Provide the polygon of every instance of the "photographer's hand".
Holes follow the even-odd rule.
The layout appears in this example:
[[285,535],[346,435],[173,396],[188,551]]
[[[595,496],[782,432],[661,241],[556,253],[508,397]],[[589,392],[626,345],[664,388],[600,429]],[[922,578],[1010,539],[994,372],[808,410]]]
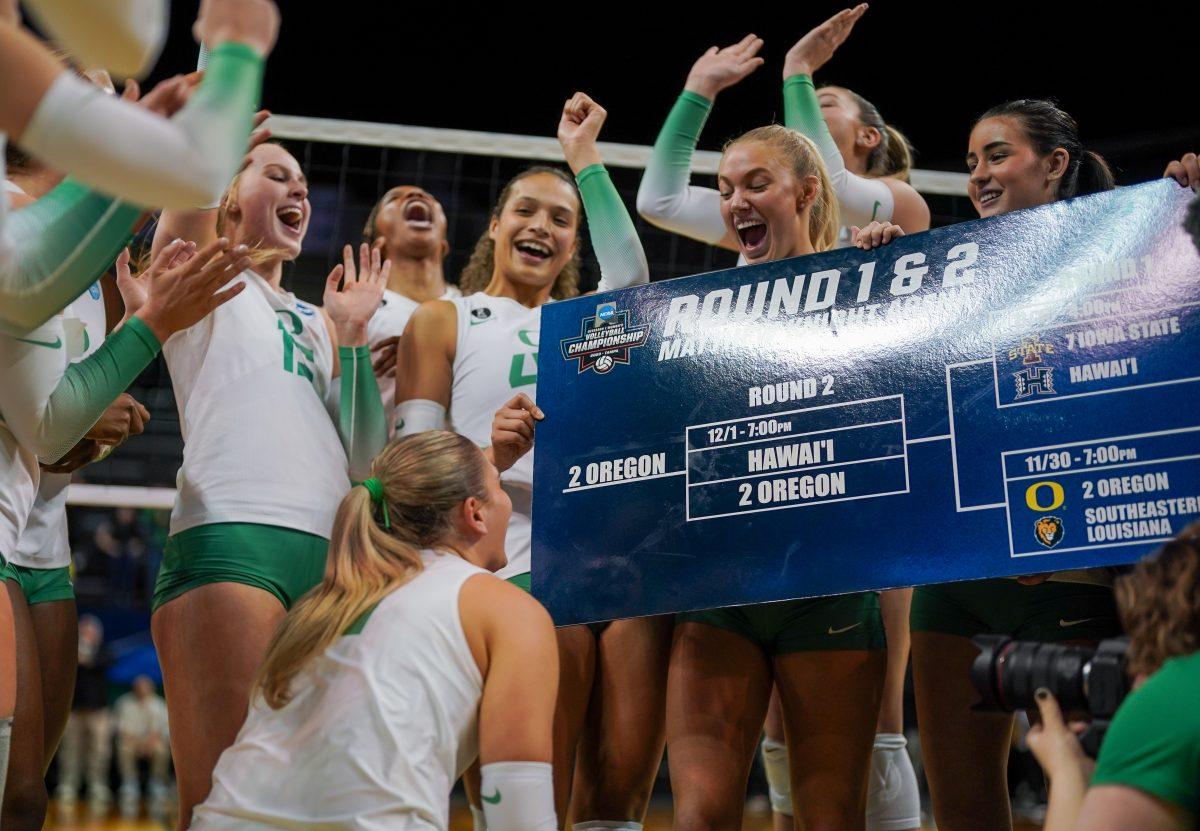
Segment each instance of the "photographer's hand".
[[1084,754],[1077,735],[1087,725],[1077,722],[1065,723],[1059,704],[1049,690],[1042,688],[1036,692],[1041,722],[1032,726],[1027,736],[1027,742],[1050,783],[1050,799],[1043,831],[1064,831],[1075,828],[1089,780],[1095,763]]

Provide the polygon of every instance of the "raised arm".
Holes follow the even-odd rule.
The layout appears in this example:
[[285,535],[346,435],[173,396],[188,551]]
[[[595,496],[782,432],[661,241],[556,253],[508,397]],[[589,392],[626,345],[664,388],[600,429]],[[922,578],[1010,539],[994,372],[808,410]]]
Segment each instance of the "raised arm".
[[836,14],[803,36],[786,54],[783,73],[784,124],[813,140],[820,152],[838,199],[843,222],[848,226],[864,226],[873,221],[894,222],[909,233],[927,230],[929,226],[929,209],[920,194],[907,183],[894,179],[861,176],[847,169],[845,161],[826,124],[812,77],[832,56],[849,35],[854,25],[865,12],[868,6],[864,3]]
[[[187,105],[170,121],[105,95],[61,66],[42,44],[10,25],[0,25],[0,76],[21,81],[0,85],[0,129],[49,166],[74,174],[83,183],[145,207],[193,207],[217,201],[241,160],[259,97],[265,57],[272,47],[278,27],[278,13],[271,0],[209,0],[196,32],[214,46],[204,79]],[[135,143],[128,140],[130,130],[139,137]]]
[[364,244],[360,248],[360,261],[356,269],[351,246],[345,246],[343,264],[336,266],[328,277],[323,302],[323,311],[332,323],[337,346],[335,365],[340,375],[337,426],[347,456],[349,477],[357,483],[371,476],[371,463],[388,441],[387,420],[372,367],[367,338],[367,325],[380,305],[390,269],[390,261],[380,261],[380,251]]
[[637,195],[637,210],[644,219],[663,229],[731,250],[738,250],[736,236],[727,230],[721,217],[719,193],[715,189],[690,185],[691,161],[702,129],[718,93],[745,78],[764,62],[756,55],[764,42],[751,33],[738,43],[723,49],[713,46],[693,64],[683,91],[673,107],[656,140]]
[[398,347],[395,401],[396,408],[395,435],[402,436],[434,429],[444,429],[451,396],[453,366],[457,345],[457,309],[451,301],[436,300],[423,303],[409,320]]
[[552,621],[540,604],[519,588],[490,576],[480,575],[467,580],[460,593],[459,604],[464,631],[483,677],[483,692],[480,706],[479,741],[484,810],[490,831],[553,831],[556,827],[552,770],[553,718],[558,681],[558,654]]
[[649,282],[649,271],[645,253],[632,220],[603,164],[596,141],[607,114],[605,110],[584,93],[578,92],[565,103],[558,130],[558,137],[568,164],[575,175],[582,200],[594,252],[600,265],[601,275],[598,291],[607,291]]
[[[5,382],[0,385],[0,414],[19,442],[43,461],[55,462],[70,450],[158,353],[163,342],[175,332],[189,327],[242,290],[242,283],[220,292],[216,291],[249,263],[242,250],[230,251],[224,240],[198,253],[178,268],[152,271],[146,275],[148,295],[145,305],[88,358],[67,367],[63,355],[64,335],[61,317],[57,317],[22,338],[0,335],[0,364]],[[164,251],[162,264],[172,259],[176,251]]]

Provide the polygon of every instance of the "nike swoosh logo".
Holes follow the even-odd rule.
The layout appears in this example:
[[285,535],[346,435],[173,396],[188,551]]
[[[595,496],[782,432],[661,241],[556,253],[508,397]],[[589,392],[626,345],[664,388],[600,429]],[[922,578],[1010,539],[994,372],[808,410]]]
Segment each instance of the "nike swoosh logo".
[[500,803],[502,798],[500,793],[497,789],[492,797],[482,794],[481,797],[484,802],[495,805]]
[[1083,618],[1085,619],[1071,620],[1059,619],[1059,627],[1067,627],[1074,626],[1091,620],[1094,618]]
[[881,204],[881,202],[877,200],[874,204],[871,216],[871,221],[875,220],[877,213],[877,211]]
[[16,340],[22,342],[54,349],[59,349],[62,345],[62,341],[61,337],[57,337],[53,342],[41,341],[24,338],[13,338]]
[[494,318],[489,317],[481,320],[474,318],[470,318],[470,325],[473,326],[478,325],[489,322]]
[[834,635],[843,633],[862,625],[862,620],[856,623],[840,629],[834,629],[833,627],[829,627],[828,632],[829,635]]

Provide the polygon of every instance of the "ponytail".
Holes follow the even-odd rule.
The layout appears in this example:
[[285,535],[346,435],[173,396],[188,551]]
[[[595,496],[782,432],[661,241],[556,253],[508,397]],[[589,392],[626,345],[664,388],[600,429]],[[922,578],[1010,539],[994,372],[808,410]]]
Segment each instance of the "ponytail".
[[903,133],[895,127],[885,122],[877,108],[870,102],[852,90],[845,90],[853,100],[858,109],[858,119],[865,125],[875,128],[880,135],[880,141],[871,151],[866,160],[866,174],[871,177],[891,177],[909,183],[913,160],[913,150],[911,144]]
[[428,431],[392,441],[372,464],[372,478],[362,486],[353,486],[340,503],[334,521],[325,575],[321,584],[305,595],[290,611],[274,635],[254,685],[269,706],[278,710],[290,701],[292,680],[364,614],[422,570],[421,550],[445,541],[452,531],[454,510],[469,497],[486,500],[487,490],[484,456],[467,438],[447,431]]
[[1115,178],[1110,167],[1104,158],[1095,152],[1085,150],[1082,157],[1076,181],[1075,195],[1082,195],[1110,190],[1116,187]]

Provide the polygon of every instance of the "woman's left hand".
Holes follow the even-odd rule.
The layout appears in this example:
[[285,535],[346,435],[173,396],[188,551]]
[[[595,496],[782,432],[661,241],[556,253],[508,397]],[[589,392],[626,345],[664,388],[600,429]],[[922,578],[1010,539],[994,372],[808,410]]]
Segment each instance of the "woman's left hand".
[[888,222],[872,221],[862,228],[851,226],[852,238],[852,244],[864,250],[869,250],[888,243],[897,238],[904,235],[903,229],[898,225]]
[[1042,722],[1032,726],[1026,738],[1028,745],[1049,779],[1072,775],[1080,776],[1085,783],[1090,777],[1095,763],[1084,754],[1078,735],[1087,725],[1081,722],[1066,723],[1057,700],[1047,689],[1041,688],[1035,693]]
[[328,277],[323,300],[324,308],[337,328],[338,346],[361,346],[367,344],[367,324],[380,306],[391,267],[390,260],[381,260],[381,252],[364,243],[360,246],[358,266],[356,270],[352,248],[349,244],[344,247],[342,264],[335,266]]
[[1200,160],[1196,153],[1187,153],[1180,160],[1170,162],[1164,173],[1164,178],[1173,178],[1182,186],[1191,188],[1200,194]]

